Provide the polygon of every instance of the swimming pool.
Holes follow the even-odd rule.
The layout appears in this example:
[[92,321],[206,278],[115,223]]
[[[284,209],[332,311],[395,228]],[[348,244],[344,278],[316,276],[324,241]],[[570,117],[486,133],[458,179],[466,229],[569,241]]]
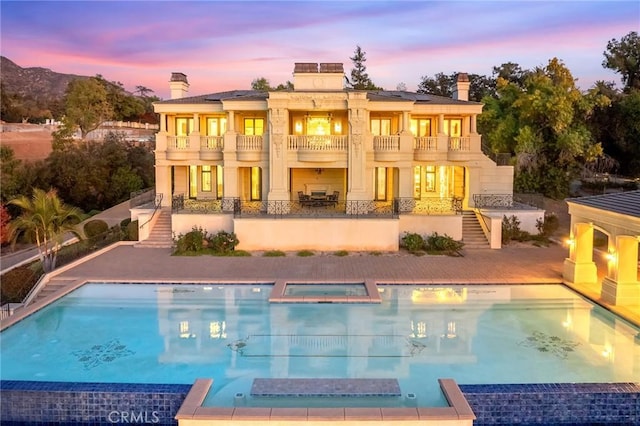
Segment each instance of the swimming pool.
[[[272,284],[221,285],[92,283],[83,286],[58,301],[0,333],[2,380],[36,381],[191,384],[198,377],[212,377],[215,381],[204,405],[229,407],[240,403],[255,406],[345,405],[354,406],[446,406],[436,379],[448,377],[462,384],[640,382],[640,331],[561,285],[478,285],[472,286],[378,285],[382,304],[318,304],[268,303]],[[358,378],[397,379],[402,396],[335,398],[265,398],[249,396],[255,378]]]

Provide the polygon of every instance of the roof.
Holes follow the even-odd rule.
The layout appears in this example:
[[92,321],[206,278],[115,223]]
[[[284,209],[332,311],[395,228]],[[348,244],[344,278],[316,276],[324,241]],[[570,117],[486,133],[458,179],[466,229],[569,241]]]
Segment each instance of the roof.
[[640,190],[626,192],[614,193],[576,198],[570,198],[566,200],[567,202],[594,208],[610,212],[636,217],[640,218]]
[[[423,104],[452,105],[456,104],[473,105],[482,105],[478,102],[456,100],[448,97],[419,93],[404,91],[390,91],[380,90],[380,91],[367,91],[367,99],[373,102],[413,102],[417,104]],[[249,101],[262,100],[266,100],[269,96],[268,92],[255,90],[233,90],[229,91],[208,94],[154,102],[158,104],[192,104],[217,103],[227,100],[244,100]],[[290,93],[295,93],[295,91],[286,91]],[[345,91],[350,91],[353,89],[345,89]]]

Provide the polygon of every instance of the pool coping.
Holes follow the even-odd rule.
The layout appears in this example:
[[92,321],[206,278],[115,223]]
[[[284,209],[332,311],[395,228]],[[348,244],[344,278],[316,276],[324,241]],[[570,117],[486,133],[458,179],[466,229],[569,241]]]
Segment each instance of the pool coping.
[[337,421],[387,421],[391,420],[402,421],[433,420],[457,422],[461,420],[467,420],[470,426],[476,417],[458,385],[453,379],[438,379],[440,387],[450,407],[306,407],[294,408],[272,407],[207,407],[202,405],[213,383],[213,379],[207,378],[202,378],[196,380],[175,417],[176,420],[204,422],[209,425],[223,425],[230,421],[252,420],[257,421],[290,421],[294,422]]
[[291,283],[300,284],[317,284],[319,280],[302,280],[298,279],[292,280],[284,280],[280,279],[275,281],[274,285],[269,298],[269,303],[363,303],[378,304],[382,302],[377,287],[377,283],[374,279],[356,280],[322,280],[322,284],[364,284],[367,294],[366,296],[341,296],[337,295],[317,296],[298,296],[285,294],[286,286]]

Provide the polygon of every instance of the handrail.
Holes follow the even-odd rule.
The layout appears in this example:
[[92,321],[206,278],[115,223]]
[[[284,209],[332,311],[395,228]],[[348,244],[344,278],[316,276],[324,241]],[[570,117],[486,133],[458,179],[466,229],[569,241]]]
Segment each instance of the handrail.
[[162,204],[163,195],[164,194],[160,193],[156,195],[154,202],[154,206],[155,204],[154,210],[151,216],[146,222],[139,226],[139,229],[143,228],[146,225],[152,221],[156,213],[160,208]]
[[33,300],[39,291],[45,286],[48,281],[47,277],[47,273],[41,275],[36,283],[31,289],[23,300],[22,306],[28,306]]

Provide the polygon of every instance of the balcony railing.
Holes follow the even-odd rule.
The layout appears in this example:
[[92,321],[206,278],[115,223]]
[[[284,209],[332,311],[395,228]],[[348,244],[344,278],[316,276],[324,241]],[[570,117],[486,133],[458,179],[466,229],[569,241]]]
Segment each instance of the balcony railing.
[[188,150],[190,147],[189,136],[177,136],[167,135],[167,148],[171,150]]
[[414,137],[414,149],[418,151],[437,151],[437,137],[430,136],[426,137]]
[[348,136],[340,135],[288,135],[288,146],[290,150],[328,151],[347,151],[348,147]]
[[374,136],[373,140],[374,150],[378,152],[380,151],[387,152],[394,152],[400,150],[400,136],[392,136],[388,135],[386,136]]
[[471,147],[471,137],[449,137],[448,144],[448,151],[470,151]]
[[221,136],[201,136],[200,139],[201,145],[201,149],[207,151],[221,151],[224,146],[223,142],[225,137]]
[[236,147],[237,151],[262,151],[263,143],[263,135],[238,135],[236,139]]
[[462,214],[462,199],[457,197],[430,197],[419,199],[409,198],[398,198],[393,201],[396,203],[395,210],[399,213],[428,214],[426,215],[437,214]]

